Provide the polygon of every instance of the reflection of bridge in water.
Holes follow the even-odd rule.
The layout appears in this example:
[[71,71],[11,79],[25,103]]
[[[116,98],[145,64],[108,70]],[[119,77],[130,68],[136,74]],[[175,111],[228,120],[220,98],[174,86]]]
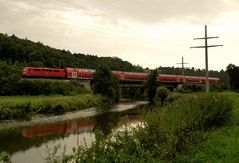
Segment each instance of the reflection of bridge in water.
[[88,132],[92,131],[96,123],[95,121],[79,122],[76,120],[72,121],[69,121],[65,123],[57,124],[51,124],[36,126],[29,128],[23,129],[22,133],[24,137],[27,137],[44,136],[55,134],[76,133],[75,132],[81,133],[84,132]]

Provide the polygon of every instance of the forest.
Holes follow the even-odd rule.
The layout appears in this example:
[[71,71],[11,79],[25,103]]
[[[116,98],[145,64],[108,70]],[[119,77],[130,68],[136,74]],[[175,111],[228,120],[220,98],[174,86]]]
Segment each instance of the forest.
[[130,71],[137,72],[142,72],[143,68],[139,66],[135,66],[128,62],[116,57],[99,57],[95,55],[86,54],[78,53],[72,53],[68,50],[61,50],[57,49],[44,45],[40,42],[35,43],[27,39],[21,39],[15,36],[16,35],[9,36],[6,34],[0,34],[0,60],[5,61],[8,63],[18,65],[24,67],[28,66],[39,67],[63,68],[68,67],[74,67],[85,68],[96,69],[100,65],[106,65],[112,70]]

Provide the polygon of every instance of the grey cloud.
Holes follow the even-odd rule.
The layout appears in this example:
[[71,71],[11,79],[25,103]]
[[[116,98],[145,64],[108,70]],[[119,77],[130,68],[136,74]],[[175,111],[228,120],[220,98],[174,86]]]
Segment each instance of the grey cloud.
[[[37,1],[33,0],[11,0],[7,1],[3,0],[0,0],[0,7],[6,6],[5,10],[15,9],[20,13],[30,17],[38,16],[42,16],[43,20],[44,18],[57,19],[59,22],[62,19],[61,14],[68,11],[74,12],[76,13],[80,11],[89,16],[102,18],[102,23],[109,23],[118,25],[120,19],[127,19],[130,21],[134,21],[142,23],[156,23],[160,24],[171,20],[175,20],[184,21],[192,23],[199,22],[209,22],[213,20],[222,12],[226,11],[228,7],[223,0],[202,0],[198,1],[192,0],[147,0],[149,1],[141,0],[74,0],[69,1],[59,0],[50,0],[52,1],[40,0]],[[235,0],[233,3],[237,3]],[[26,5],[19,5],[24,4]]]

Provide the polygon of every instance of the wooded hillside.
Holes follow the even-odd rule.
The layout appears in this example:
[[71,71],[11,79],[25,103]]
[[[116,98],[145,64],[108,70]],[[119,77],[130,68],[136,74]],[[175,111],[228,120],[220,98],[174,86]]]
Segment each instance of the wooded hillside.
[[87,68],[96,69],[99,65],[103,64],[108,66],[112,70],[131,71],[138,72],[142,72],[143,68],[139,66],[135,66],[128,62],[116,57],[99,57],[95,55],[88,55],[90,54],[85,55],[80,53],[75,53],[73,54],[69,51],[52,48],[43,44],[39,42],[36,43],[26,39],[21,39],[15,36],[16,35],[9,36],[5,34],[0,34],[0,60],[8,61],[8,63],[20,65],[24,66],[48,67],[55,68],[74,67]]

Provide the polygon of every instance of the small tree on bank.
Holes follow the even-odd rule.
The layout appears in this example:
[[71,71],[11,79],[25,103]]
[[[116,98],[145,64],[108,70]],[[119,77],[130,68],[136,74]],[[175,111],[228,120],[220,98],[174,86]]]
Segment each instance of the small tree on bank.
[[157,86],[157,74],[158,76],[157,70],[152,70],[149,76],[148,77],[147,86],[148,90],[147,93],[150,104],[154,104],[154,98],[156,94]]
[[108,98],[110,101],[115,102],[119,102],[120,96],[120,89],[119,84],[117,80],[113,75],[110,70],[107,66],[101,65],[96,71],[93,75],[93,88],[92,86],[93,91],[95,94],[99,94],[103,96],[104,97]]
[[165,99],[166,99],[169,93],[169,90],[165,87],[159,87],[157,90],[157,96],[160,98],[161,102],[161,106],[163,107]]

